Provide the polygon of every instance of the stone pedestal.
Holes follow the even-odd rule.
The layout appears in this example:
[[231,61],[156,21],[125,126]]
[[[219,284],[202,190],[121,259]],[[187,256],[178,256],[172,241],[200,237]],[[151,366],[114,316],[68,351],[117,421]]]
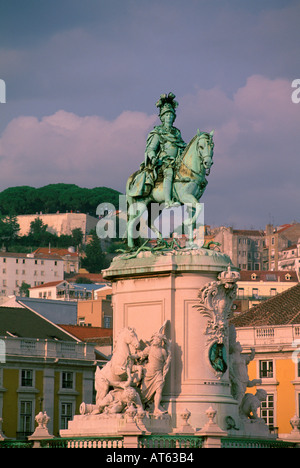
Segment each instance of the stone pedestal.
[[208,320],[197,309],[199,289],[208,283],[217,280],[218,274],[226,270],[232,262],[227,255],[207,249],[188,250],[183,249],[157,253],[141,252],[134,258],[125,255],[116,257],[109,268],[102,273],[106,279],[112,282],[114,321],[114,336],[124,327],[134,327],[140,340],[150,340],[153,333],[157,332],[165,321],[168,321],[166,334],[172,341],[172,363],[165,384],[162,404],[171,416],[173,428],[179,427],[180,415],[187,410],[191,413],[190,423],[196,430],[202,428],[207,420],[205,412],[210,405],[217,411],[216,424],[226,431],[226,417],[230,416],[237,421],[238,415],[237,403],[231,396],[228,369],[221,377],[217,376],[209,361],[205,332]]
[[154,433],[159,434],[167,434],[172,432],[170,417],[168,414],[157,417],[152,414],[146,414],[141,417],[126,414],[101,414],[95,415],[91,414],[81,415],[75,415],[73,419],[68,422],[68,429],[60,430],[60,436],[70,438],[83,436],[88,437],[109,436],[122,434],[123,435],[137,435]]

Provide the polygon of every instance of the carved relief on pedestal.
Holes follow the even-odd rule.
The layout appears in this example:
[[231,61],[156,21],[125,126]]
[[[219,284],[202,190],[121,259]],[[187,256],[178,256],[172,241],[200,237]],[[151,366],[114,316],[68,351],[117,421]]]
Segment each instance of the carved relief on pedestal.
[[151,412],[158,417],[168,412],[161,405],[162,393],[166,377],[169,370],[171,359],[171,341],[165,336],[166,321],[158,332],[154,333],[150,341],[145,343],[139,340],[134,329],[129,327],[121,330],[116,340],[114,351],[112,358],[102,369],[97,368],[95,379],[96,405],[81,403],[81,414],[99,414],[110,415],[128,412],[129,408],[135,408],[137,413],[144,413],[151,408]]
[[239,273],[231,270],[230,265],[227,270],[218,275],[218,280],[206,284],[199,292],[199,302],[196,306],[203,317],[207,318],[206,328],[204,332],[206,336],[206,346],[207,358],[216,376],[219,378],[228,370],[228,358],[227,354],[229,330],[228,319],[229,319],[232,303],[236,296],[236,291],[237,287],[236,283],[239,278]]

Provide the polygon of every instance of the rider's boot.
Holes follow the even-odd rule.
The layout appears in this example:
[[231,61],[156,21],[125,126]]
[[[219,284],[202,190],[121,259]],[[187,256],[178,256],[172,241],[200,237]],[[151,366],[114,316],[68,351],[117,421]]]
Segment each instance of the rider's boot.
[[173,171],[170,167],[164,171],[163,192],[164,190],[165,207],[168,208],[178,206],[181,204],[172,200],[172,196],[173,176]]

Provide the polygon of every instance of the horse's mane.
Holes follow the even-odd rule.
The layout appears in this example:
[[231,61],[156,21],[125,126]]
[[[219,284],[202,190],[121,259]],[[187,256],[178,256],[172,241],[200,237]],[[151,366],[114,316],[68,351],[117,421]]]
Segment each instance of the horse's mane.
[[184,150],[180,156],[177,160],[177,167],[179,167],[182,161],[189,150],[194,143],[197,138],[201,135],[206,133],[207,132],[202,132],[199,134],[197,133],[187,145]]
[[119,338],[123,335],[129,330],[133,330],[135,333],[135,329],[131,327],[127,327],[120,329],[117,334],[114,340],[114,348],[115,348],[118,342]]

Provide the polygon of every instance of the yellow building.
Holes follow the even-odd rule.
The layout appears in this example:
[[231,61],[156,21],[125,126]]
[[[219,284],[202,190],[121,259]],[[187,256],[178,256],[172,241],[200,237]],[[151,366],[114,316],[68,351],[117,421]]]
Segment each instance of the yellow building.
[[[266,390],[268,396],[262,406],[261,415],[269,426],[277,431],[280,436],[291,432],[290,421],[294,415],[300,416],[300,288],[299,284],[255,306],[248,311],[241,314],[232,319],[237,331],[237,338],[240,342],[245,353],[249,352],[251,348],[255,348],[255,357],[248,367],[250,380],[255,379],[261,379],[261,385],[257,386]],[[248,388],[247,392],[252,393],[256,390]]]
[[34,312],[26,308],[15,308],[1,307],[0,313],[0,416],[3,420],[3,432],[7,437],[22,439],[33,433],[35,428],[35,417],[41,410],[46,412],[50,416],[49,431],[55,435],[59,435],[59,430],[67,427],[67,423],[79,411],[79,407],[82,401],[92,401],[93,397],[95,362],[94,346],[80,341],[68,332],[50,322]]
[[245,271],[241,270],[240,273],[240,278],[237,284],[237,299],[236,304],[238,304],[240,308],[239,310],[243,312],[265,300],[278,294],[298,284],[298,277],[296,271],[253,271],[255,270]]

